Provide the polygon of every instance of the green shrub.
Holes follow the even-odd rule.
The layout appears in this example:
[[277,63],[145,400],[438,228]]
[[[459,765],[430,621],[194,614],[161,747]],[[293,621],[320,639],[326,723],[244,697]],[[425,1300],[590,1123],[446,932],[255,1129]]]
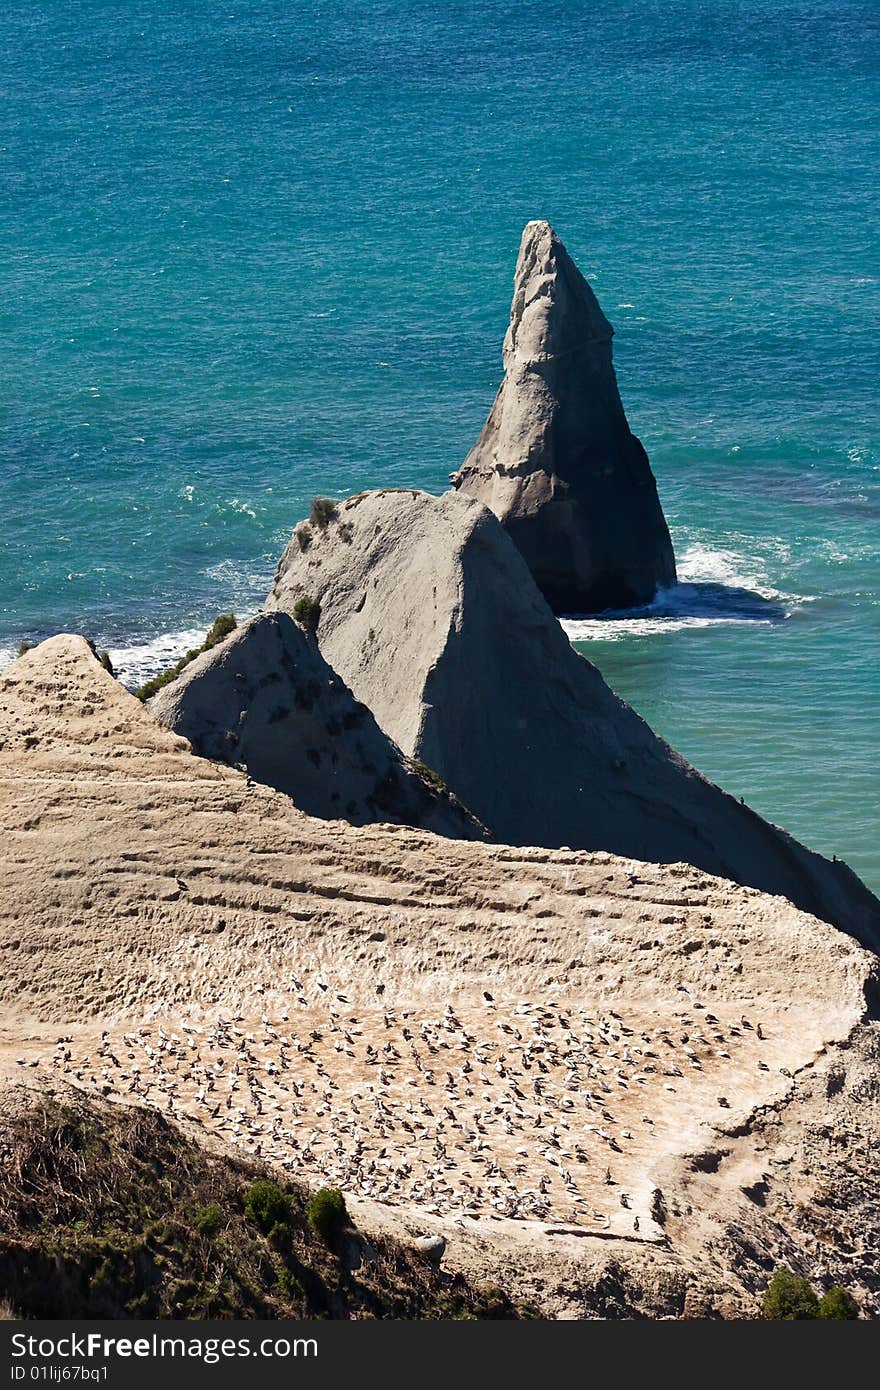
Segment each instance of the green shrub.
[[347,1223],[348,1215],[344,1196],[338,1189],[322,1188],[313,1195],[309,1202],[307,1210],[307,1218],[310,1226],[327,1244],[331,1244],[339,1235]]
[[276,1221],[268,1232],[267,1237],[269,1244],[276,1250],[283,1251],[289,1248],[291,1241],[291,1230],[289,1224],[284,1221]]
[[197,1209],[193,1223],[196,1231],[205,1236],[212,1237],[216,1235],[222,1227],[224,1219],[223,1211],[217,1203],[212,1203]]
[[309,596],[303,596],[296,600],[293,609],[293,616],[304,627],[313,631],[317,628],[321,612],[321,606],[318,600]]
[[236,629],[237,621],[234,614],[220,614],[215,619],[205,639],[204,650],[210,649],[218,645]]
[[309,521],[320,530],[326,529],[330,522],[336,519],[338,515],[338,506],[334,499],[315,497],[312,502]]
[[203,643],[200,647],[191,650],[171,668],[151,679],[134,692],[138,700],[145,701],[176,679],[188,665],[200,655],[218,645],[236,629],[237,621],[233,614],[224,614],[217,617],[209,630]]
[[795,1275],[785,1267],[780,1266],[774,1272],[763,1298],[763,1314],[766,1319],[775,1320],[799,1320],[814,1319],[818,1317],[819,1303],[816,1293],[806,1279]]
[[416,772],[430,785],[439,792],[447,792],[448,788],[446,784],[437,772],[424,763],[419,760],[413,759],[411,763]]
[[110,675],[115,677],[115,673],[109,653],[105,650],[99,650],[95,642],[90,637],[85,636],[84,640],[86,641],[92,653],[96,659]]
[[300,1300],[304,1298],[305,1294],[303,1287],[299,1280],[291,1270],[285,1268],[280,1271],[278,1279],[278,1286],[281,1293],[285,1298],[292,1300]]
[[859,1318],[858,1306],[848,1291],[839,1286],[835,1286],[828,1290],[819,1301],[818,1315],[819,1319],[854,1320]]
[[29,641],[24,640],[20,642],[17,655],[20,657],[30,650],[34,648],[35,644]]
[[263,1179],[258,1179],[252,1183],[245,1195],[245,1209],[249,1218],[254,1221],[267,1236],[276,1234],[276,1227],[281,1226],[286,1232],[290,1228],[292,1216],[291,1199],[276,1183]]
[[306,552],[311,544],[312,538],[312,533],[308,523],[303,523],[295,529],[294,534],[299,546],[301,552]]

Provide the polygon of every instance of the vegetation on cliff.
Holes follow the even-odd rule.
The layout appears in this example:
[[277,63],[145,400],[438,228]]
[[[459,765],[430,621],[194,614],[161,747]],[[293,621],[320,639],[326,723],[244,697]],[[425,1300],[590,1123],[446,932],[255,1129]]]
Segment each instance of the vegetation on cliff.
[[763,1318],[770,1320],[850,1320],[859,1318],[858,1307],[850,1294],[840,1286],[831,1287],[820,1299],[807,1279],[794,1274],[786,1267],[780,1266],[774,1272],[763,1298]]
[[215,619],[201,646],[190,650],[173,666],[145,683],[134,692],[138,699],[145,701],[176,679],[188,665],[200,655],[218,645],[235,630],[238,623],[234,614],[221,614]]
[[0,1193],[0,1303],[27,1318],[377,1318],[432,1319],[515,1318],[530,1315],[495,1288],[483,1289],[432,1268],[416,1251],[388,1238],[363,1236],[352,1228],[341,1193],[330,1190],[312,1195],[296,1184],[280,1185],[265,1167],[211,1156],[157,1112],[86,1100],[75,1094],[37,1098],[17,1091],[8,1094],[0,1120],[0,1162],[5,1176]]

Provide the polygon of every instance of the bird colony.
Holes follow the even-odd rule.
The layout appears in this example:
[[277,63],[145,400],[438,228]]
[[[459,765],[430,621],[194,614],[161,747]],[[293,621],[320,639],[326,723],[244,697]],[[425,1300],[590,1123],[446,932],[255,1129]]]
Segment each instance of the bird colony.
[[[627,1017],[552,1000],[502,1002],[488,992],[447,1003],[437,1013],[383,1003],[381,985],[376,1000],[360,1008],[342,986],[293,976],[287,981],[289,1005],[206,1017],[156,1019],[132,1030],[69,1033],[34,1061],[22,1056],[21,1064],[48,1066],[76,1085],[160,1109],[176,1120],[201,1127],[228,1148],[371,1201],[453,1217],[547,1223],[638,1240],[658,1238],[657,1209],[662,1197],[646,1169],[664,1130],[678,1135],[692,1109],[704,1107],[708,1095],[720,1114],[728,1106],[723,1087],[745,1072],[770,1068],[765,1030],[744,1016],[721,1019],[683,990],[677,1011]],[[257,990],[278,1000],[278,981]]]

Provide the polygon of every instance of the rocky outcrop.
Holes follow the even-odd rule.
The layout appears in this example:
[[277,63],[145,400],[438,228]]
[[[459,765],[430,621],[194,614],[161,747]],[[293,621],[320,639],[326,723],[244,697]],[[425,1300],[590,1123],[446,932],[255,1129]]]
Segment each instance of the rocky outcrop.
[[260,614],[236,630],[230,638],[193,661],[178,679],[163,688],[150,702],[151,711],[165,726],[188,740],[198,754],[244,767],[254,779],[289,795],[300,810],[320,818],[343,818],[354,824],[380,821],[417,826],[454,838],[485,838],[485,830],[446,789],[431,782],[429,773],[414,766],[379,728],[373,716],[326,663],[313,636],[285,613]]
[[646,452],[629,427],[620,398],[612,358],[612,329],[589,286],[546,221],[531,221],[524,230],[516,269],[511,316],[503,348],[505,376],[480,437],[452,482],[455,487],[489,505],[516,543],[551,608],[558,613],[585,612],[643,604],[651,600],[658,586],[670,586],[677,578],[672,545]]
[[704,778],[654,733],[605,683],[597,669],[576,653],[534,583],[518,550],[489,510],[458,492],[437,498],[414,490],[360,494],[339,505],[336,518],[304,553],[294,539],[282,558],[267,608],[291,611],[299,597],[321,602],[318,638],[324,655],[404,751],[431,766],[501,843],[597,849],[660,863],[681,861],[788,900],[880,948],[880,904],[848,868],[813,853]]

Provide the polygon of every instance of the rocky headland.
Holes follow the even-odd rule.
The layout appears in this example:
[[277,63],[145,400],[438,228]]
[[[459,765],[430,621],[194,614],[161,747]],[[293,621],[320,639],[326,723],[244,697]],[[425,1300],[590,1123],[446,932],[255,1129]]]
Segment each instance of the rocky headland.
[[[864,1317],[880,1313],[880,1185],[875,1158],[880,1126],[880,903],[843,863],[826,861],[705,779],[647,726],[571,646],[553,611],[644,601],[676,571],[645,451],[629,431],[614,381],[609,325],[548,224],[530,223],[523,237],[503,384],[482,438],[448,494],[384,490],[316,503],[284,552],[264,611],[238,628],[225,616],[197,654],[132,696],[82,636],[54,636],[0,672],[0,1152],[0,1305],[29,1316],[87,1316],[752,1317],[776,1267],[850,1291]],[[83,1181],[82,1146],[100,1158],[100,1182]]]

